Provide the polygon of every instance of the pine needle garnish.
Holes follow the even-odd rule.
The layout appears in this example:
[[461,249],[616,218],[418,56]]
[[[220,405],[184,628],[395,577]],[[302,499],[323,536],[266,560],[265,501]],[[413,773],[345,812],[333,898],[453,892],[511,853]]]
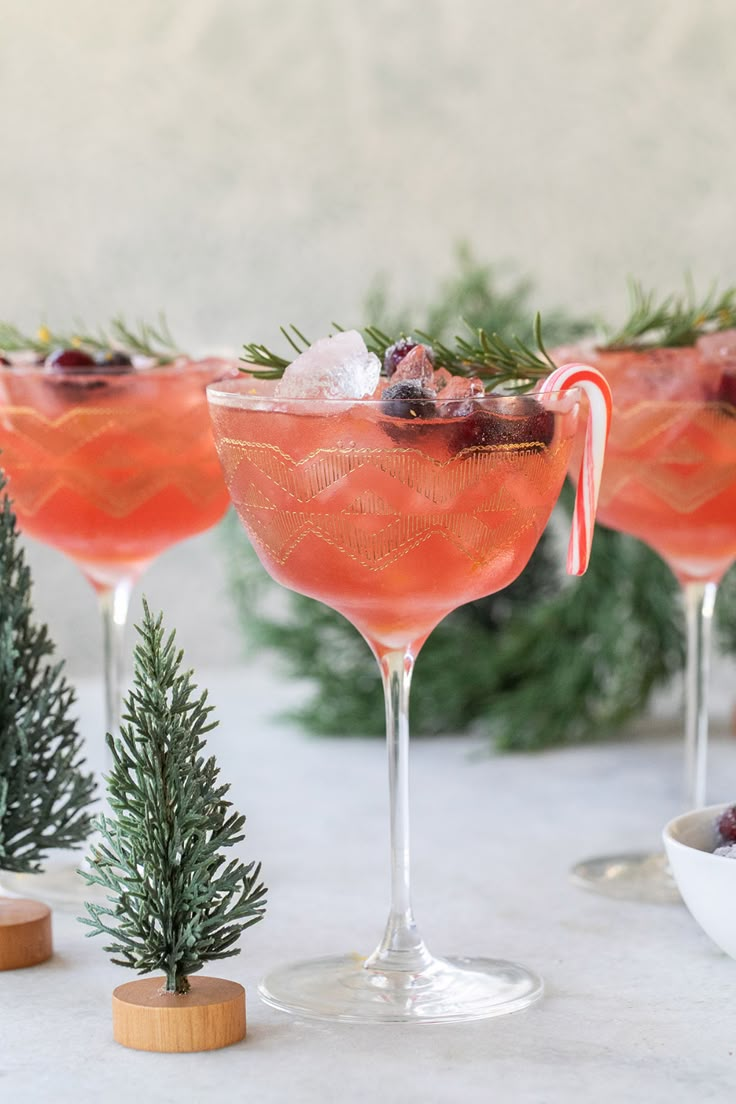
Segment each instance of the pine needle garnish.
[[[522,390],[530,386],[534,380],[547,376],[555,367],[543,342],[541,317],[537,313],[534,324],[536,350],[516,336],[508,343],[496,333],[487,333],[484,329],[468,327],[471,337],[455,336],[454,343],[448,344],[421,329],[390,336],[377,326],[366,326],[360,331],[368,349],[383,361],[387,349],[403,338],[422,341],[433,349],[435,369],[443,368],[455,375],[481,378],[489,388],[502,385],[513,390]],[[244,344],[241,359],[246,366],[243,370],[260,379],[278,379],[294,357],[284,356],[259,343]],[[297,357],[309,347],[310,342],[298,328],[292,324],[280,329]],[[333,333],[344,332],[344,327],[333,322]]]
[[171,334],[165,315],[160,314],[155,324],[140,321],[133,325],[128,324],[122,315],[113,318],[106,329],[90,330],[81,321],[75,320],[74,327],[70,332],[54,331],[42,323],[35,335],[25,333],[13,324],[0,321],[0,351],[11,353],[32,352],[44,357],[59,348],[78,348],[93,356],[101,352],[117,350],[133,356],[142,356],[154,359],[160,364],[167,364],[181,354]]
[[684,295],[671,295],[659,300],[653,291],[645,291],[639,282],[631,280],[629,284],[630,312],[626,323],[601,346],[609,350],[632,348],[679,347],[693,345],[702,334],[736,327],[736,286],[719,293],[713,286],[704,299],[698,299],[690,281]]

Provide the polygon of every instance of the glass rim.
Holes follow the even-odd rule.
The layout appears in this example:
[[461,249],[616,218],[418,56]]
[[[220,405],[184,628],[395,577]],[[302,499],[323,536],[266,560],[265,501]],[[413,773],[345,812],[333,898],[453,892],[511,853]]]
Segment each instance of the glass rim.
[[[343,409],[348,406],[374,407],[382,408],[385,400],[380,397],[366,396],[362,398],[277,396],[253,388],[253,379],[234,377],[211,382],[206,388],[208,401],[213,405],[255,409],[273,405],[298,409],[311,406]],[[464,402],[471,397],[474,404],[480,405],[491,400],[495,403],[508,404],[529,398],[539,401],[554,400],[581,401],[583,390],[577,386],[567,388],[548,391],[541,395],[534,391],[522,391],[511,393],[487,392],[483,395],[461,396],[444,400],[448,402]],[[434,402],[434,399],[419,400],[415,402]],[[275,381],[257,380],[258,383]],[[441,390],[438,394],[441,402]],[[444,417],[438,413],[438,419]]]
[[179,375],[196,374],[210,375],[223,361],[235,369],[238,363],[237,358],[218,355],[207,357],[191,358],[184,356],[163,364],[154,364],[143,366],[122,366],[117,368],[94,365],[89,367],[67,368],[56,371],[46,366],[44,362],[38,363],[25,362],[6,364],[0,364],[0,376],[24,378],[42,378],[48,382],[74,382],[100,379],[108,381],[166,377]]

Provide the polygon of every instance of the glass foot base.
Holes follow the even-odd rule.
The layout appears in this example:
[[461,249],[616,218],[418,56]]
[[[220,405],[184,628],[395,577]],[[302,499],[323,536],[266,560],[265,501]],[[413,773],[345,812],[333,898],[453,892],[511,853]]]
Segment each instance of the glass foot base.
[[5,891],[10,895],[39,900],[52,907],[57,909],[83,912],[83,901],[101,902],[104,898],[103,892],[99,886],[88,886],[77,871],[85,862],[84,854],[80,852],[50,857],[45,870],[38,874],[14,873],[0,870],[0,892]]
[[366,968],[364,959],[354,954],[310,960],[284,966],[267,975],[259,985],[259,992],[265,1003],[284,1011],[309,1018],[358,1023],[394,1022],[438,1023],[476,1020],[519,1011],[536,1002],[543,995],[543,982],[538,976],[521,966],[507,961],[479,958],[432,959],[428,967],[417,973]]
[[663,853],[626,853],[588,859],[577,864],[571,871],[571,880],[578,886],[609,897],[645,903],[667,904],[683,903]]

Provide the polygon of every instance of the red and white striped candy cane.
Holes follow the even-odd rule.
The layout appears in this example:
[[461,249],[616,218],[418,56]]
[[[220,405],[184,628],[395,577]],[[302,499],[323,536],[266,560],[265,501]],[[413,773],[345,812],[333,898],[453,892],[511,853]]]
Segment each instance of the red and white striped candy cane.
[[545,380],[537,392],[538,396],[579,387],[588,398],[589,410],[582,460],[577,485],[577,490],[567,560],[567,572],[572,575],[585,574],[589,561],[606,446],[609,433],[612,411],[611,390],[604,376],[594,368],[585,364],[571,363],[557,368]]

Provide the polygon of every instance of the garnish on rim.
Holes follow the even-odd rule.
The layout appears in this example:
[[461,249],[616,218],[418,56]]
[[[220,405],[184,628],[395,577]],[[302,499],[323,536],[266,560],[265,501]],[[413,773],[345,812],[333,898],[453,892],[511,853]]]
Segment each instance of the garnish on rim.
[[0,350],[11,353],[32,352],[45,357],[57,349],[78,349],[93,357],[97,354],[118,351],[134,356],[145,356],[156,360],[163,365],[175,359],[181,353],[171,334],[164,315],[160,314],[155,324],[140,321],[134,326],[129,325],[121,315],[113,318],[106,329],[89,330],[80,322],[70,333],[56,332],[42,324],[35,335],[26,334],[13,324],[0,321]]
[[677,347],[693,345],[701,335],[736,327],[736,286],[719,293],[713,286],[704,299],[698,300],[693,287],[689,281],[684,295],[670,295],[660,301],[652,291],[645,291],[639,281],[629,280],[630,314],[624,325],[601,345],[602,349],[611,350],[632,348]]
[[[481,378],[489,389],[501,384],[514,391],[523,391],[533,386],[534,382],[547,376],[556,367],[544,345],[541,332],[541,316],[537,313],[533,327],[537,352],[516,337],[509,344],[496,333],[489,334],[482,329],[471,329],[472,338],[456,336],[452,347],[419,330],[391,336],[374,326],[363,327],[361,331],[367,347],[383,364],[386,351],[403,339],[414,343],[418,341],[431,349],[435,369],[443,368],[455,375]],[[247,343],[240,359],[248,366],[242,369],[261,379],[279,379],[293,358],[284,357],[263,344]],[[309,348],[311,343],[295,325],[280,328],[286,340],[297,356]],[[343,332],[345,328],[333,322],[335,332]]]

